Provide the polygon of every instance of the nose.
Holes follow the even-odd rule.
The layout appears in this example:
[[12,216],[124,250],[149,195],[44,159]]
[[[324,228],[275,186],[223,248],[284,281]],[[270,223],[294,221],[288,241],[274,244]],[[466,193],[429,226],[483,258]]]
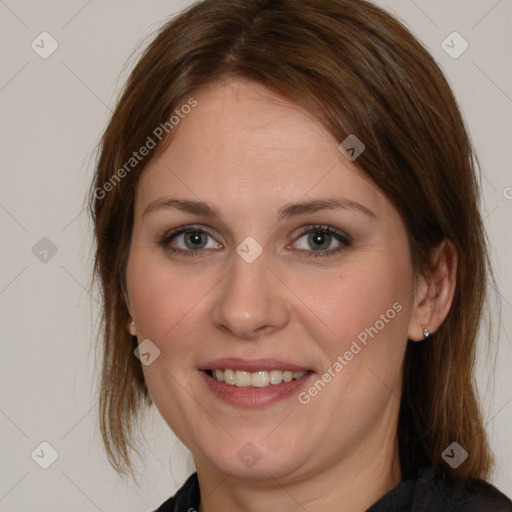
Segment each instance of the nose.
[[255,261],[249,263],[237,254],[233,254],[233,262],[230,270],[217,289],[217,296],[212,311],[213,321],[216,327],[229,333],[234,337],[247,340],[255,339],[263,335],[269,335],[283,328],[289,322],[289,312],[286,299],[286,291],[281,282],[268,267],[268,262],[264,251]]

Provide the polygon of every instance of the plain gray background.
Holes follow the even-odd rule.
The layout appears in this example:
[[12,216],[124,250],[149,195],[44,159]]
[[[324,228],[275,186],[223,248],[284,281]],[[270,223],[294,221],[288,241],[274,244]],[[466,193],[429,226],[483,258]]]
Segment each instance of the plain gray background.
[[[2,188],[0,194],[2,248],[0,291],[2,356],[0,412],[1,446],[0,511],[148,511],[157,507],[181,485],[193,468],[186,451],[156,414],[150,414],[145,427],[148,441],[144,466],[140,466],[140,488],[130,480],[121,480],[109,466],[98,434],[92,342],[98,307],[96,296],[87,294],[91,270],[91,226],[83,206],[94,165],[94,151],[124,79],[134,63],[133,51],[172,15],[191,2],[187,1],[30,1],[0,0],[0,24],[2,65],[0,79]],[[492,482],[512,496],[512,392],[510,373],[512,354],[510,338],[512,310],[511,227],[512,190],[511,159],[511,37],[512,1],[506,0],[389,0],[380,3],[399,16],[432,52],[448,76],[462,107],[482,165],[484,198],[482,207],[491,243],[496,275],[503,297],[503,327],[499,333],[499,352],[495,368],[485,344],[481,348],[478,376],[488,429],[497,463]],[[470,46],[457,59],[445,52],[441,43],[456,30]],[[39,55],[55,44],[41,32],[48,32],[59,46],[46,60]],[[448,42],[458,54],[465,42],[451,35]],[[39,466],[52,462],[52,449],[39,443],[48,442],[59,455],[47,470]],[[489,373],[495,376],[494,385],[489,384]]]

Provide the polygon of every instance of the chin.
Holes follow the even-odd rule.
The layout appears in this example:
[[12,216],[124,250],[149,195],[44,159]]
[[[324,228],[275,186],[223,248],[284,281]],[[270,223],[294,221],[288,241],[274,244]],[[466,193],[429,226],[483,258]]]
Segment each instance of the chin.
[[246,435],[233,438],[226,436],[223,443],[217,443],[213,442],[207,446],[203,447],[203,457],[218,470],[235,478],[254,480],[268,480],[269,478],[284,479],[293,474],[296,478],[298,472],[306,472],[313,450],[309,452],[302,441],[299,448],[296,442],[290,443],[290,440],[301,438],[295,436],[283,434],[270,439],[267,433],[251,436]]

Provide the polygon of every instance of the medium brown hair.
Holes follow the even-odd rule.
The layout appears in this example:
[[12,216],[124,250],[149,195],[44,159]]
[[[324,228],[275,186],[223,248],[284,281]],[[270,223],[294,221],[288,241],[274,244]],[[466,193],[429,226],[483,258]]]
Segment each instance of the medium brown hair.
[[[119,179],[119,170],[148,139],[194,91],[223,79],[236,78],[257,82],[311,112],[339,142],[354,133],[367,147],[355,162],[392,202],[404,220],[409,239],[412,264],[416,274],[429,271],[431,250],[446,238],[454,244],[458,254],[457,281],[452,307],[445,321],[428,343],[409,343],[405,358],[398,436],[401,466],[404,476],[427,464],[448,472],[440,454],[455,440],[470,454],[467,460],[450,474],[459,479],[485,478],[490,466],[490,455],[473,380],[475,349],[485,295],[488,263],[486,243],[480,214],[475,156],[459,109],[447,81],[432,57],[401,23],[380,8],[364,0],[207,0],[197,3],[166,24],[141,57],[128,80],[103,137],[90,202],[97,246],[94,271],[99,280],[103,296],[102,349],[102,372],[100,390],[100,428],[111,464],[121,473],[131,468],[130,455],[134,446],[134,422],[150,399],[139,361],[133,354],[134,340],[127,331],[129,315],[124,296],[126,266],[133,224],[135,189],[139,176],[156,150]],[[166,147],[164,138],[157,149]]]

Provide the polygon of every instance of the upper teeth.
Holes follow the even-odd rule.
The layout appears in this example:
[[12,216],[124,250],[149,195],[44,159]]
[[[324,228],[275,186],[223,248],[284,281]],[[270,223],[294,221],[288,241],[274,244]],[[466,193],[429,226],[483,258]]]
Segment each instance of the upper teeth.
[[251,386],[258,387],[266,387],[272,384],[274,385],[295,380],[305,375],[306,371],[297,372],[277,370],[276,369],[268,371],[264,370],[252,372],[228,369],[221,370],[217,369],[212,371],[213,377],[220,382],[224,382],[229,385],[234,385],[240,387],[247,387]]

